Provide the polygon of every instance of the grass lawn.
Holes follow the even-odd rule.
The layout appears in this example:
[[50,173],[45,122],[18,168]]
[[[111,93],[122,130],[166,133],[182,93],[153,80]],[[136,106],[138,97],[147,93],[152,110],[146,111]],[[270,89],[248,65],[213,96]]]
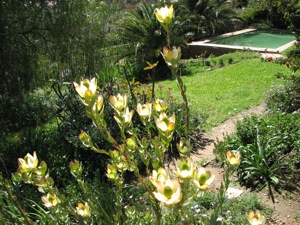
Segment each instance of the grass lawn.
[[[237,63],[209,71],[196,72],[191,75],[182,77],[184,83],[187,87],[187,96],[191,106],[191,110],[196,110],[205,114],[208,116],[207,124],[204,129],[208,130],[224,121],[234,115],[249,107],[258,105],[265,100],[265,95],[272,85],[282,84],[284,79],[275,77],[275,74],[280,73],[288,75],[292,72],[284,65],[271,62],[261,62],[260,58],[244,59]],[[172,93],[177,99],[181,98],[176,81],[166,80],[156,83],[167,87],[172,87]],[[196,66],[193,70],[193,73],[195,71]]]

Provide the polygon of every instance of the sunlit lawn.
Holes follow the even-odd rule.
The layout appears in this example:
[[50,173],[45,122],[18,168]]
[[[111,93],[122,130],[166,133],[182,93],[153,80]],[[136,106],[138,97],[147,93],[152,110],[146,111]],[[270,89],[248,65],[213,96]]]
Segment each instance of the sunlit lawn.
[[[292,72],[284,65],[271,62],[263,62],[258,58],[253,59],[249,59],[217,69],[198,73],[196,72],[191,75],[182,77],[185,85],[187,86],[187,95],[191,105],[191,109],[195,111],[195,109],[208,115],[208,119],[206,129],[209,129],[214,126],[219,124],[235,114],[252,106],[256,106],[264,101],[266,94],[272,85],[283,84],[283,79],[275,76],[276,73],[282,73],[288,75]],[[180,95],[176,81],[166,80],[167,81],[157,82],[165,87],[172,87],[172,95],[176,96],[176,99],[180,99]],[[197,71],[194,67],[193,71]]]

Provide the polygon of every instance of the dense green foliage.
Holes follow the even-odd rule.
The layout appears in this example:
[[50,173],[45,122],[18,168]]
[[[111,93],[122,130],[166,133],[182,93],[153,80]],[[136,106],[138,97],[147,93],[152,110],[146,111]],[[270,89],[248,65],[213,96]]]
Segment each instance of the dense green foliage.
[[262,0],[258,1],[254,0],[249,0],[245,8],[243,16],[249,25],[254,24],[259,25],[270,26],[274,28],[278,28],[282,29],[291,28],[293,27],[294,15],[299,14],[300,10],[300,6],[299,1],[295,0],[288,1],[282,0]]
[[61,0],[56,2],[41,1],[35,2],[21,1],[13,1],[1,2],[0,12],[1,16],[1,62],[2,66],[0,71],[3,82],[1,82],[1,95],[5,94],[14,95],[20,94],[24,90],[29,90],[47,83],[51,77],[61,80],[66,79],[73,79],[76,77],[94,75],[103,66],[104,58],[107,64],[107,52],[102,50],[107,46],[107,31],[109,30],[110,16],[112,16],[113,5],[109,5],[96,1],[69,1]]

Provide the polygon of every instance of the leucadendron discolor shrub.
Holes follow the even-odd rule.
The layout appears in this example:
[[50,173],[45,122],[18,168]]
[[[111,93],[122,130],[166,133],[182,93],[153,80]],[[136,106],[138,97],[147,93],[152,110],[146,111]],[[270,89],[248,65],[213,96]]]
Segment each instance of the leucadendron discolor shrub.
[[[133,88],[128,81],[128,92],[115,94],[105,98],[95,79],[84,79],[78,83],[74,82],[74,87],[84,107],[87,116],[98,130],[103,138],[110,146],[109,150],[94,143],[92,137],[86,132],[82,131],[79,135],[81,142],[92,151],[102,154],[109,158],[109,162],[106,167],[106,176],[113,183],[114,201],[114,212],[110,214],[102,208],[93,208],[97,199],[83,199],[76,204],[63,194],[59,190],[54,184],[54,180],[50,177],[46,162],[39,162],[36,152],[19,159],[19,169],[13,176],[15,182],[23,182],[37,186],[42,195],[41,200],[45,209],[45,214],[50,216],[53,221],[68,224],[138,224],[146,218],[148,224],[181,224],[185,222],[201,224],[217,224],[225,197],[225,193],[229,185],[230,177],[241,161],[239,152],[230,152],[226,154],[228,165],[216,202],[213,216],[209,219],[200,216],[191,222],[189,215],[189,203],[196,197],[203,196],[214,180],[214,175],[202,167],[197,167],[191,157],[192,146],[189,136],[189,104],[186,94],[186,88],[178,72],[178,63],[181,57],[181,46],[172,46],[169,29],[174,15],[173,5],[161,7],[155,10],[156,17],[166,35],[166,46],[162,49],[161,54],[169,67],[173,76],[176,80],[184,103],[184,109],[186,120],[184,131],[178,141],[177,146],[180,158],[176,160],[175,169],[166,169],[165,154],[169,147],[176,129],[176,113],[169,111],[167,102],[157,98],[152,90],[152,97],[150,101],[142,101],[134,96]],[[137,187],[142,185],[146,191],[145,204],[150,207],[145,212],[124,200],[125,173],[131,173],[136,177]],[[69,165],[72,174],[84,192],[89,187],[85,182],[82,175],[83,168],[80,162],[73,160]],[[108,125],[104,106],[110,106],[113,110],[112,116],[119,129],[117,133],[113,133]],[[20,206],[16,204],[27,224],[34,224]],[[146,174],[142,174],[139,168],[139,160],[145,165]],[[148,63],[147,69],[154,69],[157,64]],[[99,210],[102,215],[101,219],[97,217]],[[8,187],[4,180],[1,185]],[[132,120],[136,114],[138,120]],[[252,213],[249,218],[256,218]],[[109,104],[103,104],[107,100]]]

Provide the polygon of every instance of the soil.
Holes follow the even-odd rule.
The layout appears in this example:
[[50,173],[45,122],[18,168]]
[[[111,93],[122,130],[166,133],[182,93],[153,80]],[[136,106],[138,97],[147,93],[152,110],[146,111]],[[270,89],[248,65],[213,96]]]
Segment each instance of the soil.
[[[215,163],[215,157],[213,153],[214,146],[217,141],[222,141],[226,135],[236,132],[236,127],[235,125],[237,121],[241,120],[245,117],[252,115],[261,115],[266,113],[266,104],[263,103],[259,105],[251,108],[242,112],[226,121],[220,125],[212,129],[210,133],[204,133],[200,134],[199,141],[199,147],[195,154],[192,155],[194,162],[201,162],[202,166],[204,164],[206,169],[212,172],[216,177],[214,181],[213,189],[218,189],[223,179],[224,168],[222,168]],[[268,194],[267,190],[263,190],[259,193],[257,193],[262,202],[266,205],[273,210],[273,214],[271,218],[267,218],[267,223],[274,225],[293,225],[300,224],[300,202],[299,193],[281,192],[281,194],[277,193],[275,195],[275,201],[274,205]],[[237,186],[233,187],[246,192],[250,192],[250,190],[246,190],[244,187]]]

